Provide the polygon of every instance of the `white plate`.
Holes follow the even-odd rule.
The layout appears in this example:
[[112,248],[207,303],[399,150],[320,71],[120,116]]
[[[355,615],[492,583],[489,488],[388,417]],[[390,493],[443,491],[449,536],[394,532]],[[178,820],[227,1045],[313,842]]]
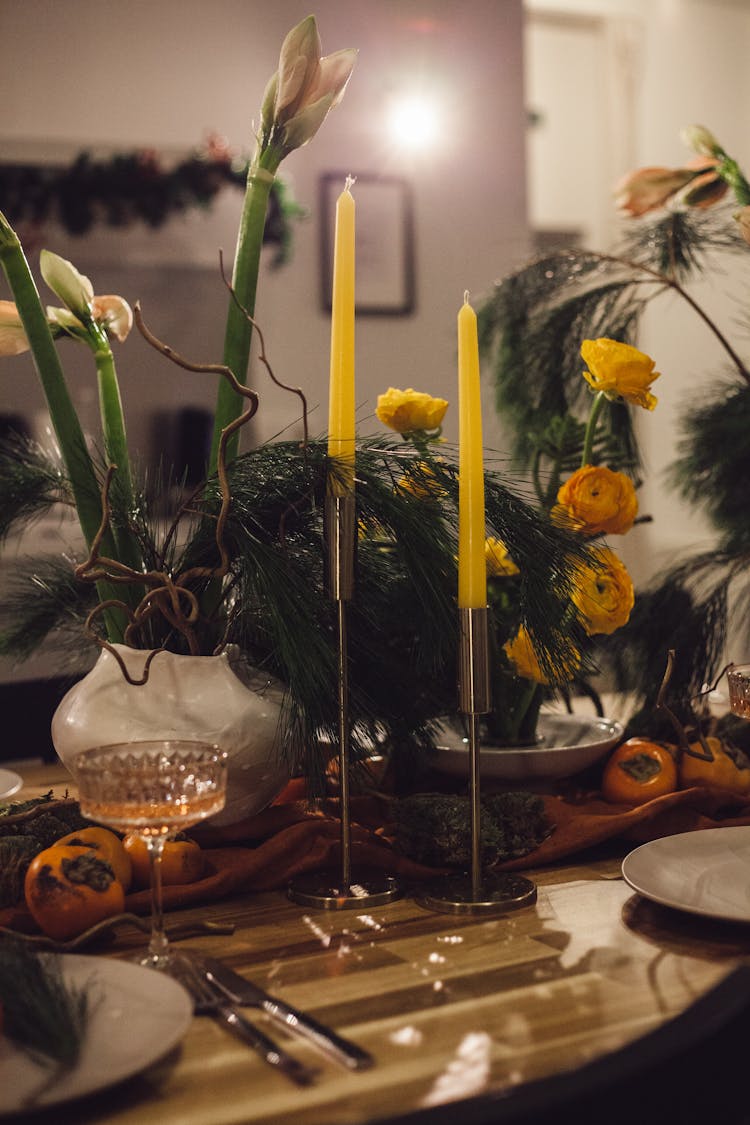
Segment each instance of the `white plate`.
[[[182,1038],[192,1019],[192,1002],[184,988],[168,975],[131,963],[107,958],[63,954],[63,976],[67,982],[80,986],[91,981],[91,1012],[80,1059],[75,1068],[49,1087],[44,1087],[49,1071],[34,1061],[6,1038],[0,1037],[0,1114],[7,1114],[59,1103],[97,1091],[138,1073],[167,1053]],[[42,1091],[30,1104],[26,1101],[38,1091]]]
[[[535,779],[558,779],[570,776],[593,764],[618,742],[623,734],[622,724],[602,718],[572,714],[542,713],[539,718],[538,730],[541,740],[534,745],[522,747],[495,747],[481,743],[480,748],[480,771],[483,776],[504,780],[519,781]],[[446,723],[442,725],[438,737],[436,766],[445,772],[462,776],[468,773],[469,742],[458,729]]]
[[22,778],[17,774],[7,769],[0,768],[0,800],[9,797],[16,793],[22,787]]
[[657,903],[691,913],[729,921],[750,921],[750,825],[693,831],[661,838],[642,845],[626,856],[622,864],[622,874],[626,881],[636,892]]

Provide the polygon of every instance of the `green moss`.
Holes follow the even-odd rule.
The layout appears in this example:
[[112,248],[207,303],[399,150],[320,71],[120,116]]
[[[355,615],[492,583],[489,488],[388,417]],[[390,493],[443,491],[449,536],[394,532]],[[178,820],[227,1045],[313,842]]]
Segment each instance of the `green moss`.
[[[395,803],[396,842],[401,851],[416,861],[434,866],[467,866],[471,861],[471,819],[469,797],[434,794],[420,794],[401,799]],[[482,867],[487,867],[499,862],[523,856],[534,850],[553,830],[547,818],[542,798],[534,794],[523,792],[511,792],[485,797],[481,803],[480,835]]]

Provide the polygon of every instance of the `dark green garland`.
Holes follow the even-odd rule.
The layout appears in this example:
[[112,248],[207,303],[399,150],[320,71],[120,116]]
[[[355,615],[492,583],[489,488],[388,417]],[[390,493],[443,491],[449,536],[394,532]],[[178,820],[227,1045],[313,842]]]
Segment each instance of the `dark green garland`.
[[[28,224],[37,227],[53,219],[74,236],[86,235],[98,224],[124,229],[138,221],[157,229],[173,216],[195,208],[207,210],[224,188],[244,190],[249,162],[222,154],[193,153],[171,168],[163,168],[156,154],[148,149],[114,156],[109,159],[95,159],[83,151],[66,167],[25,163],[0,163],[0,192],[4,212],[13,225]],[[276,247],[275,265],[288,259],[291,246],[291,221],[304,215],[306,211],[292,200],[285,184],[277,179],[271,190],[263,243]]]

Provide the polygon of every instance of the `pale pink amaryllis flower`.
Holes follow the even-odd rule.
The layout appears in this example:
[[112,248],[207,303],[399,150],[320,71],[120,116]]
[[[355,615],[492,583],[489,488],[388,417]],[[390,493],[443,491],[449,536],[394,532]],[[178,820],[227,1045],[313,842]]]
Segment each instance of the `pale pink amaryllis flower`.
[[[629,172],[615,187],[615,204],[625,214],[637,218],[667,205],[673,200],[690,207],[708,207],[724,195],[725,186],[719,174],[713,171],[716,166],[716,160],[702,158],[683,168],[640,168],[634,172]],[[689,198],[693,191],[695,197]]]
[[[42,275],[58,297],[66,302],[66,308],[46,306],[47,322],[55,337],[67,335],[97,347],[96,334],[102,331],[121,342],[126,339],[132,327],[133,315],[128,302],[118,295],[95,295],[90,280],[79,273],[71,263],[47,251],[41,251]],[[29,350],[29,342],[15,303],[0,299],[0,356],[19,355]]]
[[18,355],[28,351],[30,346],[15,303],[7,300],[0,300],[0,356],[9,356]]
[[285,154],[307,143],[317,132],[328,113],[342,98],[357,57],[356,49],[343,49],[321,58],[321,43],[314,16],[309,16],[289,32],[282,45],[278,69],[267,85],[261,108],[262,148],[272,145],[279,147]]
[[95,295],[91,281],[77,270],[71,262],[47,250],[42,250],[40,254],[40,269],[47,284],[64,303],[66,308],[47,307],[47,317],[51,326],[61,332],[80,339],[88,340],[91,334],[92,325],[121,342],[127,338],[133,323],[132,311],[127,301],[116,295]]

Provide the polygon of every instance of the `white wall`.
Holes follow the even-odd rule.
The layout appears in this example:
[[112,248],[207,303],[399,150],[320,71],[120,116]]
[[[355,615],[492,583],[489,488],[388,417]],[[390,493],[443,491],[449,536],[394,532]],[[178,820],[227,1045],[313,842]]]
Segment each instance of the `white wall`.
[[[378,393],[389,385],[414,385],[455,402],[455,317],[465,289],[477,296],[526,252],[521,0],[474,0],[469,9],[446,0],[322,0],[314,6],[325,53],[346,46],[359,47],[359,60],[345,97],[310,145],[294,154],[280,168],[299,201],[310,209],[310,218],[295,227],[293,264],[263,277],[257,310],[276,375],[305,389],[314,408],[312,432],[326,430],[329,321],[320,304],[318,178],[323,171],[391,173],[407,176],[415,192],[417,307],[412,317],[361,317],[357,335],[357,394],[363,430],[377,427],[371,417]],[[308,1],[204,0],[22,0],[0,0],[0,36],[6,56],[26,62],[4,70],[0,115],[0,143],[7,154],[16,146],[66,144],[70,150],[96,144],[122,149],[150,146],[159,151],[194,147],[212,130],[225,135],[233,147],[249,152],[252,125],[285,32],[309,12]],[[231,261],[240,195],[223,196],[216,216],[208,222],[175,220],[166,239],[146,231],[106,236],[86,249],[58,236],[53,246],[89,270],[98,292],[119,291],[131,301],[139,298],[153,331],[196,359],[220,358],[226,296],[214,265],[220,244]],[[140,339],[133,337],[117,352],[129,425],[137,443],[146,441],[152,413],[178,402],[213,405],[215,391],[154,356]],[[386,97],[415,85],[434,90],[444,107],[441,141],[435,150],[420,156],[398,152],[383,129]],[[297,401],[269,388],[261,370],[252,376],[263,394],[254,437],[269,438],[297,417]],[[3,405],[27,402],[30,379],[18,360],[3,362]],[[79,397],[91,378],[86,357],[65,349]],[[447,419],[447,436],[456,437],[456,408]],[[173,268],[187,257],[189,269]]]
[[[530,217],[533,225],[581,225],[590,248],[607,250],[626,221],[616,219],[611,191],[616,180],[630,169],[651,165],[679,166],[691,155],[678,136],[682,127],[696,122],[708,126],[748,172],[750,165],[750,82],[747,64],[750,46],[750,5],[743,0],[527,0],[527,102],[543,113],[544,121],[529,137]],[[646,482],[640,494],[641,511],[653,516],[653,524],[639,526],[616,546],[640,585],[661,566],[712,541],[712,530],[703,515],[680,502],[665,484],[665,468],[675,457],[680,412],[703,393],[706,385],[729,370],[724,353],[701,321],[671,294],[654,303],[639,344],[653,357],[662,376],[653,387],[660,401],[655,412],[638,418],[646,465]],[[738,323],[747,301],[749,275],[741,267],[728,265],[722,274],[714,273],[690,290],[730,336],[747,363],[750,359],[747,336]],[[588,104],[592,76],[605,71]]]

